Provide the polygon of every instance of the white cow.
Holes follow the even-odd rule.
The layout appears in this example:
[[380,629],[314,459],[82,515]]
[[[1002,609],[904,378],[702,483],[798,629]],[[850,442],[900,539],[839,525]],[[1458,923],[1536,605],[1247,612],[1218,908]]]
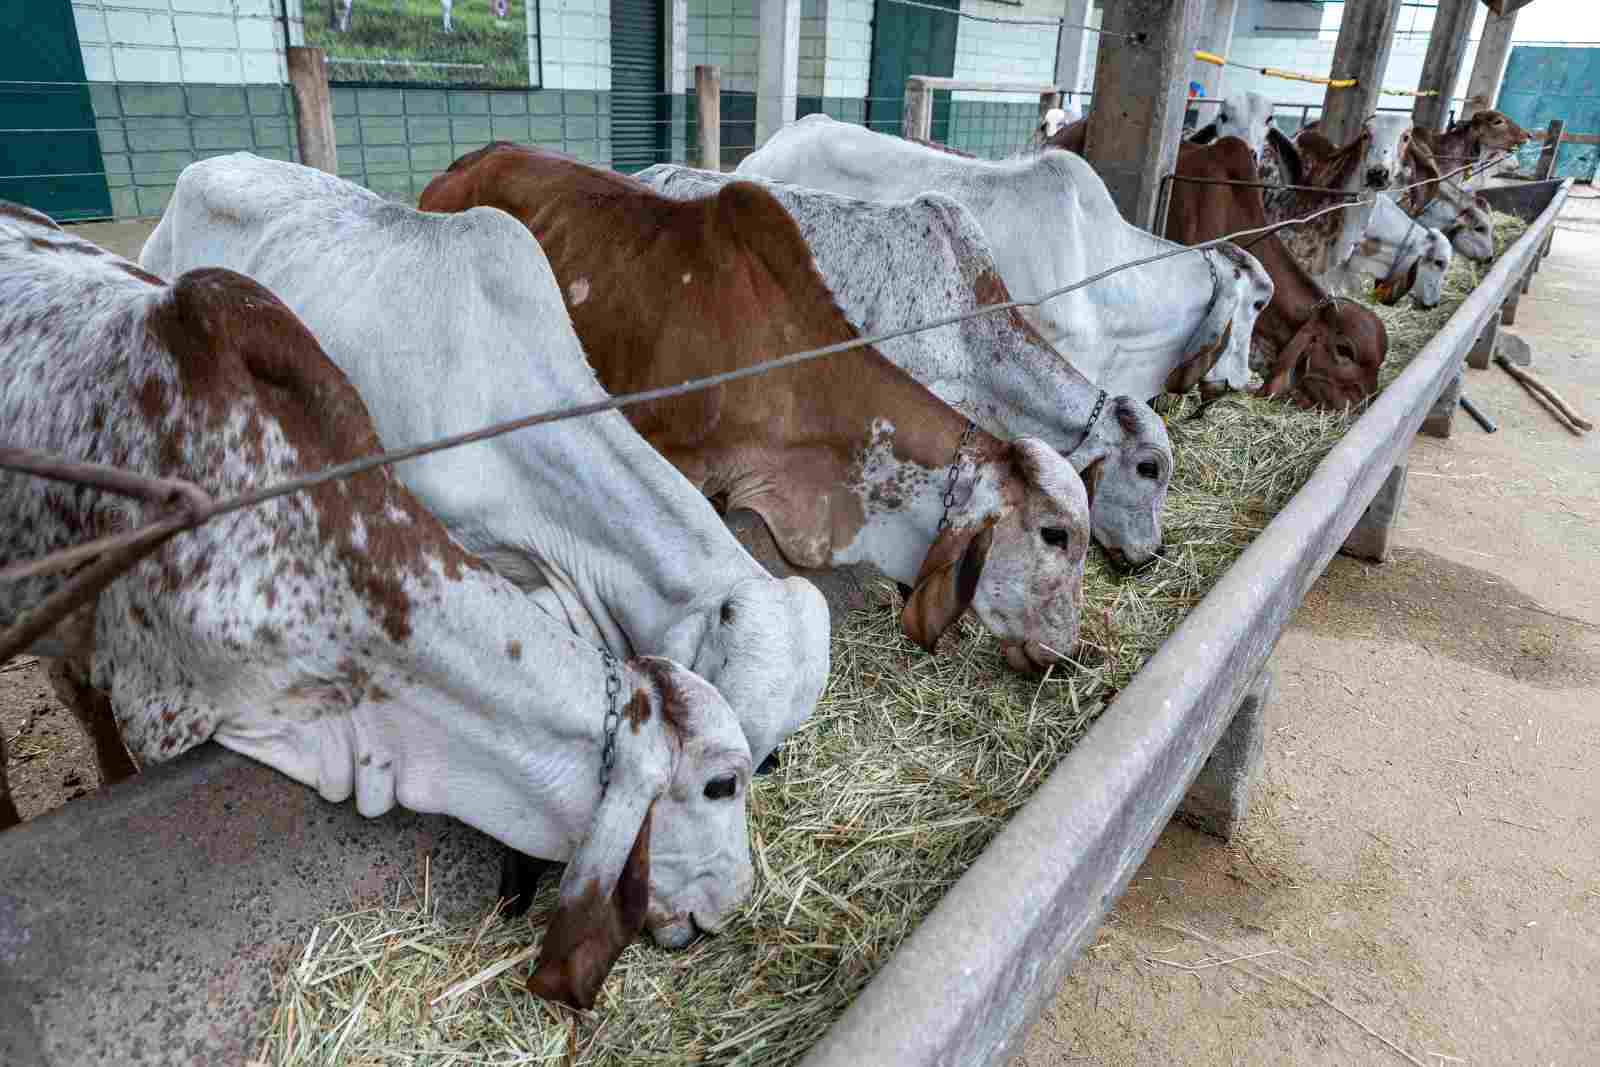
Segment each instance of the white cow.
[[[1161,512],[1174,462],[1165,424],[1144,402],[1125,396],[1108,399],[1041,338],[1014,310],[885,341],[877,349],[955,408],[1001,437],[1039,437],[1066,456],[1089,487],[1093,534],[1115,560],[1129,566],[1148,562],[1161,549]],[[684,200],[709,197],[734,180],[755,181],[765,186],[797,222],[832,293],[853,325],[868,335],[1010,299],[982,231],[969,211],[943,194],[929,193],[898,203],[871,202],[767,180],[659,164],[635,175],[665,195]]]
[[[382,469],[236,512],[176,537],[101,593],[72,656],[113,711],[129,748],[140,761],[163,762],[208,739],[262,762],[371,818],[396,806],[451,815],[521,851],[569,863],[539,969],[542,994],[587,1007],[615,956],[645,922],[667,946],[722,924],[752,886],[745,804],[752,759],[739,722],[721,694],[668,659],[610,660],[461,546],[391,474]],[[6,443],[154,476],[191,480],[222,499],[381,450],[362,400],[291,311],[258,283],[227,270],[192,270],[169,283],[60,230],[43,215],[0,201],[0,421]],[[152,520],[158,509],[114,495],[0,471],[0,561],[17,561]],[[0,626],[14,619],[64,584],[62,574],[0,584]],[[599,780],[608,704],[618,715],[609,787]]]
[[1189,139],[1196,143],[1208,143],[1226,137],[1236,137],[1245,142],[1259,162],[1272,124],[1274,108],[1271,98],[1262,93],[1234,91],[1228,94],[1218,106],[1218,111],[1212,122],[1196,131]]
[[[420,213],[318,170],[240,153],[197,162],[184,170],[163,219],[144,247],[141,263],[163,275],[212,264],[239,270],[269,286],[314,331],[325,350],[360,390],[385,442],[396,447],[526,414],[604,398],[576,338],[547,259],[527,230],[508,214],[487,208],[447,216]],[[827,608],[819,592],[804,579],[775,580],[739,545],[702,495],[615,412],[526,431],[404,464],[399,477],[472,549],[531,593],[549,614],[618,655],[663,654],[686,664],[721,690],[740,717],[758,764],[810,714],[825,682],[829,661]]]
[[1445,179],[1437,184],[1432,197],[1416,218],[1423,224],[1438,229],[1450,238],[1455,251],[1477,262],[1487,262],[1494,257],[1493,233],[1490,204],[1481,196],[1467,192],[1453,179]]
[[1440,231],[1425,226],[1410,217],[1388,196],[1380,196],[1370,219],[1365,236],[1345,268],[1343,282],[1347,289],[1361,289],[1368,277],[1376,279],[1376,295],[1383,304],[1392,305],[1408,293],[1419,306],[1431,309],[1441,301],[1444,277],[1454,259],[1450,240]]
[[[1123,221],[1103,182],[1079,155],[1054,150],[1024,159],[993,162],[961,158],[814,114],[782,129],[738,167],[739,174],[762,176],[870,200],[897,202],[927,191],[946,193],[972,211],[987,237],[1005,283],[1016,299],[1031,299],[1124,262],[1179,248]],[[1165,390],[1186,391],[1202,378],[1218,388],[1244,389],[1249,377],[1248,352],[1255,321],[1272,296],[1271,278],[1251,256],[1229,245],[1122,272],[1023,312],[1024,317],[1092,382],[1109,393],[1151,398]]]
[[1047,110],[1035,132],[1035,140],[1042,142],[1046,141],[1060,130],[1082,119],[1082,111],[1071,105],[1052,108]]

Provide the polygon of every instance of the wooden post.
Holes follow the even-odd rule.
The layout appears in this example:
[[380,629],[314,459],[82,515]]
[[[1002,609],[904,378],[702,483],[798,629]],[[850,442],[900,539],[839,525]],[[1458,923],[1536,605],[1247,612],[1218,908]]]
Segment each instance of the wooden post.
[[1478,338],[1466,356],[1466,366],[1476,370],[1485,370],[1489,368],[1496,349],[1501,321],[1501,312],[1496,309],[1488,318]]
[[1335,80],[1355,78],[1359,84],[1344,88],[1327,87],[1321,117],[1321,131],[1335,146],[1349,144],[1358,136],[1366,120],[1376,110],[1401,8],[1401,0],[1347,0],[1333,56],[1330,77]]
[[1093,106],[1089,111],[1085,155],[1105,183],[1121,213],[1132,224],[1148,230],[1153,226],[1163,177],[1174,170],[1187,96],[1187,76],[1199,29],[1202,0],[1123,0],[1106,6],[1098,47]]
[[721,171],[720,118],[720,67],[716,65],[696,65],[695,70],[695,87],[697,111],[697,144],[699,165],[703,170]]
[[1487,18],[1482,36],[1480,40],[1467,90],[1467,98],[1461,110],[1460,120],[1469,119],[1476,111],[1492,108],[1498,94],[1509,53],[1518,12],[1514,11],[1506,15],[1491,15]]
[[1445,116],[1450,112],[1450,99],[1455,91],[1478,4],[1475,0],[1439,0],[1420,79],[1417,88],[1419,92],[1434,91],[1436,95],[1417,98],[1413,111],[1414,125],[1432,131],[1443,130]]
[[907,139],[928,140],[931,136],[933,94],[921,77],[912,76],[907,79],[904,97],[902,125],[902,136]]
[[1549,124],[1547,135],[1536,170],[1536,177],[1541,180],[1548,180],[1555,176],[1559,152],[1565,133],[1565,121],[1560,119],[1554,119]]
[[287,69],[296,107],[296,121],[301,161],[306,165],[334,175],[338,172],[336,141],[324,50],[316,47],[287,47]]

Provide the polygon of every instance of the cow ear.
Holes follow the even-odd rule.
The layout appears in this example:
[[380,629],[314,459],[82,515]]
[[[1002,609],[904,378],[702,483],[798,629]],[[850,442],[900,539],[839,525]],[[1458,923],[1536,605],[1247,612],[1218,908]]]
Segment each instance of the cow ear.
[[1303,163],[1297,146],[1274,124],[1268,124],[1267,142],[1275,149],[1281,161],[1284,172],[1283,178],[1285,184],[1299,185],[1303,183]]
[[1288,345],[1279,352],[1272,366],[1270,375],[1264,383],[1259,395],[1266,397],[1272,397],[1284,392],[1293,385],[1293,371],[1305,349],[1323,326],[1314,319],[1304,324],[1297,332]]
[[1216,139],[1218,131],[1218,125],[1214,122],[1195,131],[1188,140],[1195,144],[1209,144]]
[[643,928],[649,900],[650,842],[654,800],[668,785],[665,773],[658,782],[643,782],[618,775],[611,783],[588,834],[567,867],[560,886],[558,909],[547,927],[538,960],[525,988],[536,996],[583,1010],[591,1008],[615,961]]
[[[1167,392],[1178,394],[1186,393],[1197,385],[1213,367],[1230,342],[1233,323],[1230,318],[1213,343],[1206,344],[1202,341],[1201,346],[1185,357],[1184,361],[1170,371],[1164,385]],[[1217,304],[1222,305],[1227,302],[1218,299]]]
[[1414,215],[1422,212],[1438,193],[1438,184],[1441,174],[1437,161],[1432,151],[1421,141],[1414,137],[1409,147],[1407,154],[1413,168],[1413,181],[1431,183],[1417,186],[1409,192],[1412,207],[1410,213]]
[[993,518],[976,528],[946,529],[933,543],[920,569],[915,586],[906,601],[901,618],[903,629],[910,638],[930,653],[935,651],[940,637],[967,609],[974,598],[993,539]]
[[1398,262],[1387,276],[1377,281],[1374,287],[1374,296],[1384,306],[1394,306],[1415,284],[1420,260],[1420,256],[1413,260],[1409,268],[1405,268]]

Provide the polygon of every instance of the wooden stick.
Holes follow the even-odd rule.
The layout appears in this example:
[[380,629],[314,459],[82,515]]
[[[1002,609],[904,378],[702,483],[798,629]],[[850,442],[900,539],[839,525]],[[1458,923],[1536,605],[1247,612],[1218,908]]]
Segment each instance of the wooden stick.
[[1496,361],[1505,371],[1531,391],[1543,397],[1573,425],[1578,428],[1576,432],[1594,430],[1594,424],[1582,416],[1563,399],[1554,389],[1531,374],[1515,366],[1503,356],[1496,356]]

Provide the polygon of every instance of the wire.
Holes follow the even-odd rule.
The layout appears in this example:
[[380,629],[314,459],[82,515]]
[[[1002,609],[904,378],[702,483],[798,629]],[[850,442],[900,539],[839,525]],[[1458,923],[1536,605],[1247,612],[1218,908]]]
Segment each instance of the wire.
[[1082,30],[1142,43],[1146,39],[1146,35],[1105,30],[1091,25],[1070,23],[1061,18],[1029,19],[979,15],[952,8],[910,0],[882,0],[882,2],[943,13],[965,20],[996,24],[1027,26],[1051,26]]

